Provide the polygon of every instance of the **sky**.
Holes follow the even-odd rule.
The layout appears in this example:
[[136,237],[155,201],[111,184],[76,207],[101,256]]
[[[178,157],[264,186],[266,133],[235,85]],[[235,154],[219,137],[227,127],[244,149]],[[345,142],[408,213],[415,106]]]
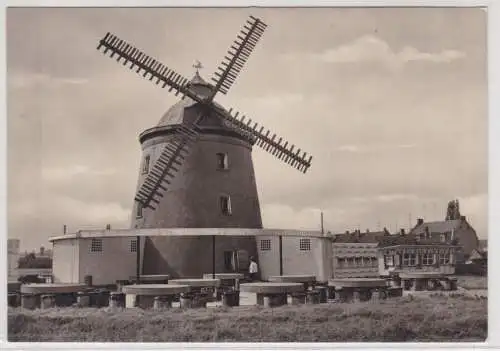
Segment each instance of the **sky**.
[[108,222],[114,228],[128,228],[140,163],[139,133],[157,124],[162,115],[177,101],[176,97],[96,50],[98,40],[110,31],[189,78],[194,74],[193,62],[200,60],[204,67],[199,74],[209,80],[250,13],[268,23],[268,28],[227,96],[217,96],[215,100],[227,107],[233,107],[314,156],[310,170],[304,175],[255,146],[253,156],[264,227],[319,230],[322,210],[325,229],[335,233],[353,229],[376,230],[386,227],[393,232],[414,225],[419,217],[429,220],[443,220],[449,200],[459,199],[461,211],[483,239],[487,238],[488,148],[486,14],[482,9],[438,8],[227,9],[9,8],[7,14],[8,237],[21,239],[21,249],[49,246],[48,237],[61,234],[65,223],[71,233],[79,229],[103,228]]

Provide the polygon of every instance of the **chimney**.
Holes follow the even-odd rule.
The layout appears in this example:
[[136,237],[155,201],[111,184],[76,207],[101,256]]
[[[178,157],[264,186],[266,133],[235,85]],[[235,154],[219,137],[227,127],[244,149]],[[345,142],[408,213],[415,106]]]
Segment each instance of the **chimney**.
[[109,224],[106,225],[106,230],[111,230],[111,225]]
[[425,229],[425,238],[430,238],[430,232],[428,226],[426,226]]
[[460,218],[463,222],[464,221],[466,220],[466,216],[462,216],[464,215],[460,216]]
[[417,225],[422,225],[424,223],[424,219],[422,218],[418,218],[417,221]]
[[383,232],[384,230],[384,235],[390,235],[390,233],[386,227],[384,227]]
[[42,246],[41,245],[39,252],[40,256],[43,256],[44,254],[45,248]]
[[346,230],[345,234],[348,235],[350,234],[349,230]]
[[63,234],[67,234],[67,226],[65,225],[63,225]]
[[400,230],[400,235],[403,236],[405,235],[405,229],[403,228],[401,229]]
[[366,233],[370,233],[370,230],[368,229],[366,229]]

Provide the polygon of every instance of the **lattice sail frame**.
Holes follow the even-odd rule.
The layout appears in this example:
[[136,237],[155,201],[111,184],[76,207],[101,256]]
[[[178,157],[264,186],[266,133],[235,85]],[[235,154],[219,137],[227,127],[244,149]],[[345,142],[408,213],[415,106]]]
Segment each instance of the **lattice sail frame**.
[[[189,80],[172,69],[111,33],[107,33],[99,42],[97,49],[106,54],[111,50],[110,59],[117,55],[117,62],[123,61],[123,65],[130,64],[130,70],[135,68],[137,73],[152,81],[164,88],[168,87],[169,92],[174,91],[176,96],[181,95],[181,99],[188,97],[216,113],[231,128],[249,138],[250,141],[301,172],[306,173],[311,164],[312,156],[307,157],[306,151],[300,156],[301,148],[294,151],[295,145],[291,145],[280,137],[273,133],[261,126],[249,119],[245,121],[245,116],[232,109],[226,111],[216,106],[213,102],[215,95],[220,92],[226,95],[267,27],[260,19],[250,16],[231,47],[212,79],[216,85],[208,97],[201,97],[194,91],[189,88]],[[191,146],[196,142],[199,134],[197,122],[201,120],[201,116],[191,125],[183,125],[179,127],[178,133],[171,142],[167,144],[136,194],[135,199],[144,208],[155,209],[154,203],[159,203],[159,198],[163,197],[162,191],[167,191],[167,187],[178,171]]]

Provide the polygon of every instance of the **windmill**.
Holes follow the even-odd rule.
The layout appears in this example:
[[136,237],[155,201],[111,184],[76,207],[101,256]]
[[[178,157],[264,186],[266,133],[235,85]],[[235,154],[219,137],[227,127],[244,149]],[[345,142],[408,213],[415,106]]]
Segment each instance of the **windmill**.
[[[199,277],[213,264],[213,272],[235,271],[247,264],[248,257],[258,255],[255,236],[222,236],[216,240],[203,235],[193,235],[198,228],[240,228],[243,235],[248,228],[258,229],[263,227],[251,154],[254,144],[303,173],[310,167],[312,157],[232,108],[228,110],[213,100],[217,93],[227,94],[262,36],[267,26],[260,19],[250,16],[237,36],[212,78],[213,84],[208,83],[198,74],[202,66],[198,61],[193,67],[197,70],[193,79],[189,80],[149,55],[109,32],[100,40],[97,48],[149,80],[182,98],[164,114],[157,126],[143,131],[139,137],[143,153],[143,162],[139,174],[132,218],[131,228],[184,228],[191,235],[181,236],[148,236],[145,241],[142,274],[168,274],[172,277]],[[217,169],[214,169],[214,155],[217,155]]]
[[211,80],[215,83],[210,93],[203,96],[190,88],[189,80],[162,63],[109,32],[100,40],[97,49],[102,50],[104,54],[110,53],[111,58],[116,57],[117,61],[127,65],[138,73],[178,96],[182,99],[189,98],[202,106],[201,112],[193,123],[183,123],[182,127],[178,129],[177,134],[165,147],[137,192],[135,198],[142,208],[149,208],[154,210],[168,188],[194,143],[196,143],[199,136],[199,123],[207,112],[214,113],[222,120],[224,124],[247,138],[252,145],[256,144],[282,161],[304,173],[309,169],[311,162],[312,156],[307,157],[307,153],[289,143],[232,108],[227,111],[213,102],[217,93],[227,94],[267,27],[260,19],[250,16],[237,36]]

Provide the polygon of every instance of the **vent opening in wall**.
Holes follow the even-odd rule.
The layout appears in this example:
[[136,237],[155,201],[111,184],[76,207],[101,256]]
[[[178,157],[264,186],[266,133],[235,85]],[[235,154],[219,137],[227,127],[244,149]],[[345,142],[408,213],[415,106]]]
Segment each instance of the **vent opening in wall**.
[[222,214],[223,214],[228,216],[232,214],[231,204],[230,197],[228,196],[221,196],[220,199],[220,206]]
[[137,239],[135,239],[130,241],[130,252],[137,252]]
[[218,153],[216,154],[217,158],[217,169],[221,170],[225,170],[229,169],[228,164],[228,157],[226,153]]
[[144,159],[142,171],[143,174],[147,174],[149,171],[150,160],[150,156],[149,155],[144,158]]
[[267,251],[271,250],[271,240],[269,239],[264,239],[260,240],[260,247],[261,251]]
[[311,240],[309,239],[300,239],[299,244],[299,249],[302,251],[310,251],[311,249]]
[[99,239],[93,238],[91,241],[90,251],[93,252],[102,252],[103,248],[102,241],[102,239]]

